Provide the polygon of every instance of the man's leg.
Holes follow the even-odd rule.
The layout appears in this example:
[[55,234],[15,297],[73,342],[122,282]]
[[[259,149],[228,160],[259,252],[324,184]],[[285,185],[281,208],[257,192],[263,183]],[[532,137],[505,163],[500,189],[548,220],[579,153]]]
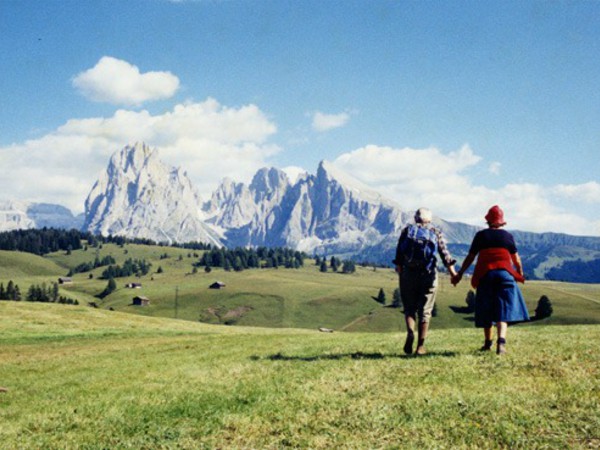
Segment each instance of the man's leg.
[[415,321],[415,317],[405,313],[405,323],[406,321],[407,334],[404,347],[404,352],[407,354],[412,354],[413,350],[414,336]]
[[402,303],[403,303],[405,320],[407,332],[404,348],[404,352],[409,355],[413,353],[414,335],[415,328],[417,307],[416,288],[414,275],[409,272],[403,271],[400,277],[400,291]]
[[426,354],[426,349],[425,351],[424,343],[426,338],[429,325],[429,322],[420,322],[419,324],[418,337],[418,342],[416,352],[417,355],[422,355]]
[[421,294],[419,310],[419,321],[418,340],[416,352],[417,355],[422,355],[426,354],[424,343],[427,336],[430,321],[435,303],[437,284],[437,275],[435,272],[421,279]]

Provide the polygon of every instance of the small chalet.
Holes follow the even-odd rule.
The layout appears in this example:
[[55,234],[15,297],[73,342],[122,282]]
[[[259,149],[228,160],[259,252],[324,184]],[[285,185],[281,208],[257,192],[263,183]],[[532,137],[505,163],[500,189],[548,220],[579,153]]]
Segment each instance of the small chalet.
[[225,287],[226,286],[225,283],[224,283],[220,281],[217,281],[215,282],[208,287],[211,289],[220,289]]
[[131,283],[127,283],[126,286],[127,288],[136,289],[140,289],[142,286],[142,284],[140,283],[133,282]]
[[133,298],[133,305],[136,306],[147,306],[150,304],[150,300],[146,297],[142,296],[137,296]]
[[58,283],[61,284],[69,284],[73,283],[73,282],[72,278],[68,277],[59,277],[58,279]]

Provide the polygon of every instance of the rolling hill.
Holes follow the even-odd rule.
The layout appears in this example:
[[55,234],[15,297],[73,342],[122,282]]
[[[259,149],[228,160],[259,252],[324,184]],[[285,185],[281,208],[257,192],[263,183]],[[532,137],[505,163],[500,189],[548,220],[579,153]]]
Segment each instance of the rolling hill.
[[[396,331],[403,328],[401,309],[390,307],[394,291],[398,286],[397,275],[390,269],[359,266],[354,274],[322,273],[310,258],[305,261],[304,267],[297,269],[250,269],[238,272],[215,268],[209,273],[193,268],[202,253],[178,248],[129,244],[122,246],[106,243],[100,247],[50,254],[44,258],[20,253],[3,252],[0,279],[5,285],[11,278],[25,293],[29,284],[52,283],[76,266],[110,255],[120,264],[130,257],[152,263],[149,274],[116,279],[117,289],[102,299],[96,297],[107,287],[107,280],[100,279],[104,266],[88,272],[73,274],[73,284],[60,286],[60,293],[83,304],[93,303],[102,309],[110,309],[147,316],[175,318],[198,322],[244,326],[315,329],[321,327],[347,331]],[[536,326],[540,324],[600,324],[600,285],[528,281],[522,289],[532,316],[540,296],[545,295],[551,300],[554,310],[553,317],[522,326]],[[441,274],[436,313],[432,327],[439,328],[472,328],[472,314],[464,313],[465,299],[470,287],[465,282],[456,288],[451,286],[447,277]],[[149,299],[149,305],[142,307],[132,305],[135,296],[143,296]],[[384,306],[374,300],[382,288],[388,304]],[[215,280],[225,283],[224,289],[208,289]],[[129,283],[138,283],[142,288],[134,289],[126,287]]]

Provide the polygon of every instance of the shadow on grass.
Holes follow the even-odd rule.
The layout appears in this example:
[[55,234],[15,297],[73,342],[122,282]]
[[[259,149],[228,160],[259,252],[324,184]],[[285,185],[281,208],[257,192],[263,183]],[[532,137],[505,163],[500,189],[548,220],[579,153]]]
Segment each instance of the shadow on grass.
[[285,355],[281,353],[270,355],[264,357],[254,356],[251,357],[252,360],[257,360],[264,359],[274,361],[300,361],[309,362],[325,360],[339,360],[343,359],[362,360],[380,360],[388,358],[410,359],[413,358],[446,357],[453,357],[457,355],[455,352],[448,351],[438,352],[431,352],[421,356],[401,354],[385,354],[378,352],[368,353],[359,351],[359,352],[332,354],[326,354],[309,356],[291,355]]
[[[454,313],[459,314],[474,314],[474,313],[473,309],[468,307],[456,306],[449,306],[449,307]],[[465,317],[463,319],[470,322],[474,322],[474,315],[473,316]]]
[[471,308],[467,306],[449,306],[449,307],[454,313],[461,314],[473,314],[474,312],[475,311]]

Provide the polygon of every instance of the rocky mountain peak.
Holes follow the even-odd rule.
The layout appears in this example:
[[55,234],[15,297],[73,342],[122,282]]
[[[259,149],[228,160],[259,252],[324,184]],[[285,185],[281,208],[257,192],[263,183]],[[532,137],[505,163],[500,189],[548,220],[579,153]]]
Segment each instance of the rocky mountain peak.
[[135,177],[142,171],[144,167],[155,161],[160,164],[158,160],[158,151],[153,149],[149,146],[142,142],[138,142],[131,146],[126,146],[120,151],[114,153],[110,159],[108,169],[109,173],[114,174],[130,174]]
[[160,242],[202,241],[220,245],[220,241],[215,233],[203,222],[199,208],[201,201],[191,181],[183,170],[167,166],[158,158],[158,151],[152,149],[144,143],[138,143],[133,146],[127,146],[112,155],[107,169],[94,185],[85,203],[86,218],[84,228],[89,231],[105,235],[109,234],[151,239]]
[[250,187],[250,191],[263,193],[267,195],[283,188],[287,188],[290,184],[288,176],[281,170],[273,167],[271,168],[263,168],[258,171],[253,178]]

